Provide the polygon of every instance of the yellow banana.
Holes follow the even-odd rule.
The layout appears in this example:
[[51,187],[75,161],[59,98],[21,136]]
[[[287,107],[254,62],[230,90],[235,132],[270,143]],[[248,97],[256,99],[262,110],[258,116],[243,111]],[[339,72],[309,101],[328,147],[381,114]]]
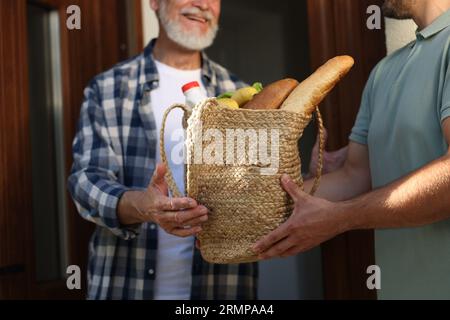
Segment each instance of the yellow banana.
[[254,95],[258,93],[257,89],[253,87],[246,87],[238,90],[233,94],[231,98],[237,102],[240,108],[253,98]]
[[227,107],[233,109],[239,109],[239,105],[234,99],[228,98],[222,98],[217,100],[220,106],[225,107]]

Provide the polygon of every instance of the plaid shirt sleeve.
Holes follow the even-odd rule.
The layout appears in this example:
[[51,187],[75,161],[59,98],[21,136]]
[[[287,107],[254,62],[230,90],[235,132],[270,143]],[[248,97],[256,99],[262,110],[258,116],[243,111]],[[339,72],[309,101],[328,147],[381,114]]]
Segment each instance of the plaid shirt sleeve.
[[84,91],[84,96],[77,133],[73,143],[73,151],[74,161],[68,181],[68,187],[79,213],[83,218],[100,226],[108,228],[112,233],[126,240],[135,238],[138,233],[139,226],[129,227],[121,226],[116,213],[117,206],[121,196],[129,189],[117,181],[121,169],[120,158],[113,148],[110,139],[110,134],[107,127],[103,108],[101,106],[101,97],[99,93],[99,87],[97,82],[93,81]]

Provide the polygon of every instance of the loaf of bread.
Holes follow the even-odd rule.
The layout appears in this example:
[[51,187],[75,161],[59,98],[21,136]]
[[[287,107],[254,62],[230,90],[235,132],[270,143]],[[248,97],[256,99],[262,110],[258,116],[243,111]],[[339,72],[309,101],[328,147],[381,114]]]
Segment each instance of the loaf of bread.
[[281,110],[293,111],[296,112],[309,114],[313,113],[316,108],[341,79],[348,73],[354,64],[354,59],[349,56],[339,56],[330,60],[318,69],[309,77],[297,86],[280,107]]
[[241,108],[245,109],[278,109],[297,86],[300,83],[296,80],[287,78],[287,79],[280,80],[268,85],[259,93],[253,96],[254,97]]

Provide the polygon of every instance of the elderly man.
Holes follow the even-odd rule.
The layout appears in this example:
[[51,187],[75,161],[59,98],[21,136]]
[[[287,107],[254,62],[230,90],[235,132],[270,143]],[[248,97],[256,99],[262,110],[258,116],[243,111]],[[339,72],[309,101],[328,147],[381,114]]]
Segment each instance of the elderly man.
[[316,198],[303,193],[287,176],[282,177],[282,185],[295,201],[294,213],[285,224],[259,241],[254,248],[264,258],[293,255],[311,248],[341,233],[354,229],[389,228],[405,228],[401,230],[388,230],[376,231],[376,259],[381,268],[382,289],[380,297],[391,298],[450,298],[450,226],[449,222],[450,212],[450,70],[450,0],[418,0],[414,1],[386,0],[384,4],[384,15],[395,18],[413,18],[419,27],[416,40],[380,62],[371,74],[364,92],[360,111],[351,134],[347,159],[342,168],[324,176]]
[[[187,82],[198,81],[205,95],[214,96],[245,85],[222,67],[208,59],[202,51],[213,43],[218,28],[221,0],[150,0],[150,6],[157,12],[160,28],[159,38],[151,42],[139,56],[120,64],[96,77],[85,90],[85,100],[82,106],[79,127],[73,146],[74,162],[69,181],[69,188],[81,216],[97,225],[89,246],[88,299],[256,299],[257,264],[225,265],[212,265],[204,262],[194,245],[195,234],[201,231],[201,224],[208,219],[206,208],[197,204],[195,199],[169,197],[165,176],[166,168],[159,164],[159,131],[164,110],[175,102],[184,102],[181,86]],[[182,140],[181,112],[171,117],[166,126],[167,149],[173,147]],[[184,165],[174,156],[169,159],[178,185],[183,185]]]

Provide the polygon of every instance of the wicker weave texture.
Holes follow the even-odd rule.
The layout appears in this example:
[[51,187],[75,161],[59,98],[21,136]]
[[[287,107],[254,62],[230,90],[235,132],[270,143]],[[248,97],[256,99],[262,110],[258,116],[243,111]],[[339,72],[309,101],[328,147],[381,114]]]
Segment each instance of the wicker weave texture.
[[[257,261],[257,256],[252,252],[251,248],[255,242],[284,222],[292,214],[293,202],[280,185],[281,174],[288,174],[300,187],[303,183],[301,176],[301,161],[298,149],[298,141],[301,137],[305,128],[311,120],[312,116],[282,110],[232,110],[218,106],[216,99],[210,99],[195,107],[187,122],[187,131],[186,144],[188,159],[186,174],[186,189],[188,195],[207,207],[209,211],[209,219],[202,227],[203,231],[199,235],[202,256],[207,262],[220,264],[229,263],[241,263]],[[276,165],[270,175],[265,171],[270,165],[259,158],[262,142],[270,159],[276,149],[278,156]],[[170,189],[177,195],[178,190],[169,172],[167,179]],[[217,161],[198,161],[199,150]],[[222,143],[223,148],[210,148],[213,141]],[[244,140],[244,148],[238,142],[239,137]],[[231,131],[235,134],[233,139],[227,139]],[[322,134],[321,119],[319,113],[319,129]],[[232,163],[227,155],[231,153],[234,157]],[[164,147],[161,154],[166,163]],[[178,105],[170,108],[180,107],[187,111],[186,107]],[[255,138],[255,133],[259,140],[251,140],[249,136]],[[245,139],[238,134],[249,134]],[[207,132],[216,132],[211,137]],[[323,147],[323,139],[321,139],[321,150]],[[197,151],[197,163],[194,159]],[[279,138],[272,139],[272,134]],[[317,178],[314,190],[318,183]]]

